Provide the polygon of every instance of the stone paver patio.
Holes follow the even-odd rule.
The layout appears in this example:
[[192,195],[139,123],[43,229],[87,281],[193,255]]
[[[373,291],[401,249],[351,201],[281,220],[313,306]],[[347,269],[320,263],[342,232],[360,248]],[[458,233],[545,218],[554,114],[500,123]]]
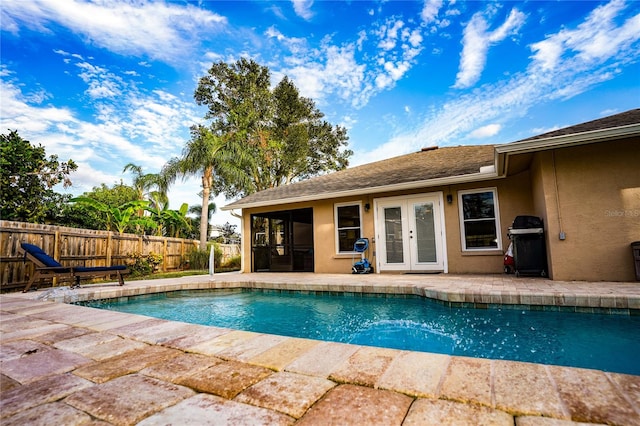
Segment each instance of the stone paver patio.
[[71,292],[62,288],[0,295],[0,423],[4,425],[204,425],[208,424],[263,425],[488,425],[557,426],[585,424],[640,425],[640,377],[593,370],[395,350],[286,337],[182,323],[61,303],[185,290],[220,288],[265,288],[285,290],[418,294],[450,303],[542,305],[591,312],[620,311],[638,315],[640,308],[640,283],[601,283],[565,282],[501,276],[263,274],[220,274],[164,280],[132,281],[121,287],[111,284],[93,284]]

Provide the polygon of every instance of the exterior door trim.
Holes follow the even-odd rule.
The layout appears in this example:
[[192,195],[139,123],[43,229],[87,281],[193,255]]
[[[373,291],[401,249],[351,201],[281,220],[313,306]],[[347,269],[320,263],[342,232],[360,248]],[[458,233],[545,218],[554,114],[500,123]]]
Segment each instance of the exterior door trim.
[[[442,272],[448,273],[448,266],[444,209],[444,201],[443,192],[433,192],[391,197],[377,198],[373,200],[374,206],[374,234],[376,237],[376,255],[375,259],[376,269],[376,273],[387,271],[398,271],[398,268],[384,268],[382,256],[377,253],[382,253],[386,249],[380,249],[381,245],[385,244],[384,235],[384,223],[383,218],[379,217],[379,209],[380,205],[394,202],[405,203],[409,206],[412,201],[424,198],[433,198],[437,199],[439,205],[433,220],[439,220],[441,253],[438,253],[442,260]],[[411,270],[411,265],[409,261],[405,269],[399,269],[404,272],[421,272],[421,270]],[[409,235],[403,235],[405,242],[405,247],[409,246],[408,240]],[[430,272],[434,270],[425,268],[424,272]],[[402,219],[408,221],[410,216]]]

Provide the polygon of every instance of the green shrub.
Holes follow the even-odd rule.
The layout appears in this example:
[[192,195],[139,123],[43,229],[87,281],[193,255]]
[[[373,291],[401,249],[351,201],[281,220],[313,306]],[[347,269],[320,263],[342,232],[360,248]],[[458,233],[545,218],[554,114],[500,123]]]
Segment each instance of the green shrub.
[[232,270],[239,270],[241,267],[241,257],[242,256],[238,255],[230,258],[223,266],[224,268]]
[[190,252],[188,256],[189,262],[189,269],[199,270],[208,269],[208,264],[209,254],[207,251],[203,251],[195,249]]
[[132,276],[141,276],[150,275],[158,270],[160,263],[162,263],[163,255],[151,252],[149,254],[145,255],[139,252],[134,252],[127,255],[127,264]]
[[[203,270],[209,268],[209,263],[210,249],[211,245],[209,245],[207,250],[203,250],[195,249],[190,252],[188,256],[189,268],[195,270]],[[213,243],[214,247],[214,261],[216,266],[219,267],[221,262],[222,256],[222,251],[217,243]]]
[[221,249],[218,243],[213,243],[214,245],[214,261],[217,268],[221,265],[222,261],[223,254]]

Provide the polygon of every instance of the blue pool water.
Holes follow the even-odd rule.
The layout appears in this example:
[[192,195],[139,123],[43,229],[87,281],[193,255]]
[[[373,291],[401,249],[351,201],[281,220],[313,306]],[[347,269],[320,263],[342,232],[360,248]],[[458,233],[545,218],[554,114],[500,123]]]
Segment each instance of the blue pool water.
[[640,375],[640,317],[634,316],[524,310],[511,307],[483,309],[448,307],[434,301],[420,297],[316,295],[254,291],[217,291],[196,293],[176,292],[150,298],[133,298],[125,302],[100,301],[90,303],[91,306],[191,323],[288,336],[426,352],[432,352],[462,356],[510,360],[589,368],[631,374]]

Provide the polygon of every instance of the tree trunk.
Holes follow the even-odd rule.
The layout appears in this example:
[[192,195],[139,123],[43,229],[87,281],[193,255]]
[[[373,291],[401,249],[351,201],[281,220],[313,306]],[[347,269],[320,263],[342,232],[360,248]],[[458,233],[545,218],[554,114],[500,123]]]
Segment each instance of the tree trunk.
[[202,187],[203,185],[202,200],[201,216],[200,225],[200,250],[206,250],[207,246],[208,234],[208,218],[209,200],[211,188],[212,178],[212,168],[208,167],[204,170],[202,178]]

